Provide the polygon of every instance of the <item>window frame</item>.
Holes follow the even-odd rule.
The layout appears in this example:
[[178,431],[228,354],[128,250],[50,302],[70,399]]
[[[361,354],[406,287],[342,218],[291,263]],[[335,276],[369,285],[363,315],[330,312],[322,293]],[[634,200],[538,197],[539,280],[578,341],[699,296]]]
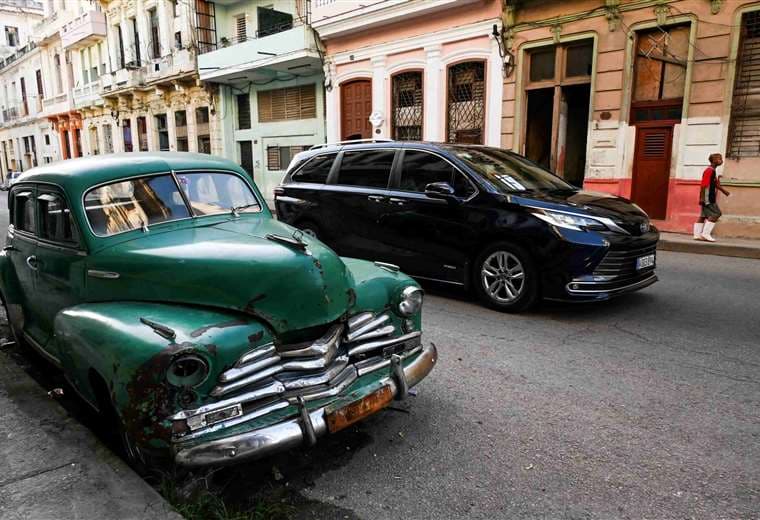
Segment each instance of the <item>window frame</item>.
[[[64,191],[58,186],[51,184],[42,184],[37,187],[35,200],[37,219],[37,236],[40,245],[44,245],[67,250],[82,251],[82,246],[81,229],[73,212],[73,209]],[[61,242],[49,239],[43,237],[41,231],[42,215],[41,206],[38,199],[44,194],[50,194],[59,197],[65,204],[71,218],[72,225],[76,234],[76,242]]]
[[[14,185],[9,193],[9,233],[15,236],[19,235],[24,238],[31,240],[38,240],[38,220],[36,199],[37,193],[37,184],[21,184]],[[18,228],[15,220],[16,214],[16,199],[20,193],[29,191],[28,199],[33,201],[34,207],[33,215],[34,221],[34,231],[27,230]]]
[[[343,189],[354,190],[387,191],[390,189],[392,178],[397,167],[401,149],[389,147],[374,147],[370,148],[360,148],[342,149],[334,161],[327,180],[323,186],[330,186],[339,187]],[[389,151],[394,153],[394,157],[389,171],[388,180],[385,187],[377,187],[356,185],[344,184],[339,184],[339,176],[345,154],[355,152],[373,152],[376,151]]]
[[487,115],[489,96],[493,95],[489,88],[488,83],[489,64],[487,60],[482,58],[475,58],[473,59],[465,59],[447,64],[445,71],[445,89],[444,93],[445,107],[445,131],[444,142],[449,143],[457,143],[454,141],[449,141],[449,136],[451,132],[451,123],[450,110],[451,100],[450,96],[451,76],[451,70],[455,67],[467,63],[478,63],[483,65],[483,114],[481,120],[481,142],[478,144],[485,144],[487,132]]
[[[288,183],[299,184],[305,184],[311,186],[324,186],[328,184],[338,161],[339,156],[343,153],[339,151],[331,151],[313,155],[306,160],[288,175]],[[306,166],[318,157],[323,157],[330,156],[334,156],[324,183],[318,183],[298,180],[293,177],[298,175]]]
[[394,84],[397,80],[399,76],[410,73],[417,73],[420,75],[421,83],[421,94],[422,102],[420,106],[421,119],[420,130],[420,140],[424,139],[425,129],[425,111],[424,107],[425,99],[425,78],[424,69],[420,68],[414,68],[410,69],[406,69],[393,73],[390,78],[391,110],[391,134],[394,140],[399,140],[397,137],[397,125],[395,108],[403,108],[395,106]]
[[190,169],[161,171],[123,177],[92,185],[83,191],[79,202],[83,217],[87,224],[88,230],[92,236],[101,239],[108,239],[128,233],[143,232],[140,228],[127,230],[107,235],[100,235],[94,232],[86,211],[85,198],[91,191],[104,186],[136,179],[168,175],[172,177],[176,186],[182,197],[190,216],[160,222],[150,225],[149,227],[161,226],[188,220],[213,217],[218,217],[227,213],[218,213],[207,215],[195,215],[191,205],[184,193],[177,178],[177,174],[208,173],[224,173],[234,175],[241,179],[249,188],[260,208],[257,212],[248,212],[243,214],[254,214],[258,215],[264,212],[266,204],[259,195],[258,191],[248,179],[247,174],[228,169],[208,168],[194,168]]
[[[456,196],[460,201],[468,202],[475,198],[480,192],[478,186],[469,176],[465,171],[443,154],[437,151],[414,147],[410,148],[405,148],[401,149],[397,159],[397,163],[393,172],[392,181],[389,188],[392,191],[405,194],[422,195],[428,200],[437,201],[441,199],[432,199],[425,196],[425,192],[411,191],[401,189],[400,184],[403,167],[403,161],[407,151],[426,153],[445,161],[453,168],[452,179],[457,173],[465,178],[468,183],[473,187],[475,193],[465,198]],[[455,186],[450,183],[453,188]]]

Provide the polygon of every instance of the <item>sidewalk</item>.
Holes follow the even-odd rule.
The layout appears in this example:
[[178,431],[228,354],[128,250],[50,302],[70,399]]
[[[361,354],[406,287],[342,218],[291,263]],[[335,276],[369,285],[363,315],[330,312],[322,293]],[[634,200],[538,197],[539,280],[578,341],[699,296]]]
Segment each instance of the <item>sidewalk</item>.
[[139,520],[158,519],[181,520],[160,495],[96,439],[92,433],[72,418],[33,380],[4,353],[0,352],[0,475],[0,518],[4,520],[32,519],[37,520],[94,519]]
[[724,238],[716,238],[717,242],[712,243],[704,241],[698,241],[693,239],[691,235],[662,232],[660,238],[658,245],[659,250],[691,253],[756,259],[760,259],[760,240]]

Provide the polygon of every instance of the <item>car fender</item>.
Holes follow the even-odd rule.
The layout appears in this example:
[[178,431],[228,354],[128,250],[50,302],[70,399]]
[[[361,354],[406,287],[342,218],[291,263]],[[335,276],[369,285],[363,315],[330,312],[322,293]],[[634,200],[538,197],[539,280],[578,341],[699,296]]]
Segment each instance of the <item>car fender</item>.
[[[193,408],[206,403],[211,389],[215,386],[219,373],[233,365],[243,353],[255,347],[272,341],[272,335],[262,322],[253,317],[223,310],[179,305],[138,302],[85,303],[58,312],[55,319],[53,340],[66,376],[82,397],[97,407],[104,397],[97,395],[97,384],[93,378],[100,378],[108,390],[108,396],[123,424],[139,444],[158,448],[167,446],[171,438],[171,423],[167,418],[183,408]],[[209,367],[208,376],[194,387],[177,387],[168,383],[166,376],[168,368],[177,357],[192,354],[205,360]]]
[[16,330],[21,330],[23,327],[23,313],[21,305],[21,294],[20,284],[7,250],[2,250],[0,253],[0,293],[6,307],[9,321],[14,322]]

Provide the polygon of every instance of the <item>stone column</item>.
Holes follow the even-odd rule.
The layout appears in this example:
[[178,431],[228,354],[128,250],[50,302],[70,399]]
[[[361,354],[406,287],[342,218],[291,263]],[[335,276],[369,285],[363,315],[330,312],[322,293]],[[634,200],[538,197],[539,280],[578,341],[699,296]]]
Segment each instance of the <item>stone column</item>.
[[169,147],[169,151],[177,151],[176,142],[176,133],[175,108],[173,103],[169,100],[167,100],[166,109],[166,122],[168,131]]
[[500,147],[501,143],[501,125],[503,85],[503,64],[502,59],[499,54],[498,44],[495,38],[490,38],[491,50],[488,64],[486,68],[487,79],[487,89],[484,144],[491,146]]
[[331,82],[331,88],[326,91],[326,113],[326,138],[327,142],[335,142],[340,141],[340,123],[341,119],[340,106],[340,88],[335,80],[336,72],[334,63],[331,62],[325,65],[325,75]]
[[[385,138],[389,137],[388,112],[386,108],[387,103],[386,94],[386,56],[376,56],[371,59],[373,72],[372,79],[372,114],[379,114],[382,118],[382,122],[377,126],[373,125],[373,129],[372,138]],[[379,129],[379,134],[375,131]]]
[[425,47],[426,63],[424,74],[424,118],[423,139],[431,141],[445,141],[445,115],[446,105],[442,98],[444,90],[444,81],[441,64],[441,44],[428,47]]
[[198,152],[197,139],[197,132],[195,112],[195,105],[187,105],[186,110],[187,128],[188,150],[190,152]]

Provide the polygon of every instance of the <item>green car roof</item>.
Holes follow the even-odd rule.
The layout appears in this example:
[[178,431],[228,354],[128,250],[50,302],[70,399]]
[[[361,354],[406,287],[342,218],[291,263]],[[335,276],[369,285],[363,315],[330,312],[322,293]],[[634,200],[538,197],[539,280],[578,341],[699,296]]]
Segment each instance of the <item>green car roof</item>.
[[31,169],[23,174],[18,182],[49,182],[60,186],[73,198],[78,198],[92,186],[133,176],[177,170],[220,169],[233,171],[249,177],[241,167],[233,162],[222,158],[206,154],[183,152],[129,152],[85,157],[60,161]]

